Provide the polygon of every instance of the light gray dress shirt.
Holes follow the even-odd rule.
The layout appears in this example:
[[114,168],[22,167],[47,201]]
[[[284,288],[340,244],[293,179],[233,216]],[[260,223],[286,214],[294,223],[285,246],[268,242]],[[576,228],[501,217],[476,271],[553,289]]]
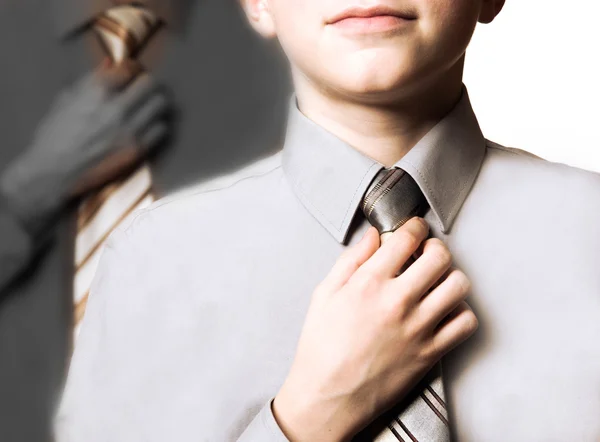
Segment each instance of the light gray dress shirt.
[[[113,235],[103,255],[56,420],[58,441],[286,441],[273,416],[270,403],[287,375],[314,287],[326,276],[342,250],[358,241],[368,226],[358,206],[364,192],[382,165],[368,158],[303,116],[291,101],[285,146],[281,151],[242,170],[161,201],[140,213],[128,226]],[[596,441],[600,439],[600,174],[548,161],[486,140],[482,135],[465,90],[458,105],[396,164],[414,177],[431,205],[425,216],[433,235],[446,242],[454,256],[454,265],[471,277],[472,289],[468,300],[481,322],[477,333],[443,360],[451,421],[455,438],[461,441]]]

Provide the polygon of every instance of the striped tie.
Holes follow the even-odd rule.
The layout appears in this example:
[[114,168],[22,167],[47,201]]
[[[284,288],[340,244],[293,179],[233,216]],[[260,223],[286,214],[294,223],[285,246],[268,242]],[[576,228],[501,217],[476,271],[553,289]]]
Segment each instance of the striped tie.
[[[104,243],[113,230],[128,220],[135,210],[150,205],[155,199],[152,190],[151,174],[148,165],[144,163],[132,173],[111,183],[84,200],[79,208],[77,219],[77,233],[75,247],[75,269],[73,293],[74,311],[73,342],[77,337],[87,302],[90,287]],[[123,5],[111,8],[97,19],[93,28],[100,42],[113,62],[118,65],[129,58],[134,58],[147,42],[159,25],[159,20],[148,10],[140,6]]]
[[[384,426],[381,431],[368,439],[378,442],[449,442],[450,436],[440,362],[438,363],[413,390],[409,396],[382,417]],[[361,207],[368,221],[377,228],[381,235],[382,242],[393,232],[414,216],[422,216],[428,207],[427,202],[418,185],[409,174],[399,168],[382,169],[373,181],[365,194]],[[409,260],[405,267],[411,264],[413,260]]]

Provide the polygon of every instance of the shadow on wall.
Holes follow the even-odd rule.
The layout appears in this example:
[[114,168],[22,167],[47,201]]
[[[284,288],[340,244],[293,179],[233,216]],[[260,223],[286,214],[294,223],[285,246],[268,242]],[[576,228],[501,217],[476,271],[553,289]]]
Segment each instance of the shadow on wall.
[[[178,174],[183,185],[205,180],[241,167],[281,148],[291,84],[286,61],[277,41],[265,41],[251,28],[243,11],[237,0],[185,0],[189,12],[180,30],[192,47],[186,54],[195,54],[203,61],[186,62],[186,58],[175,52],[169,52],[166,63],[157,69],[181,73],[180,80],[171,84],[179,108],[174,121],[173,136],[188,141],[192,132],[201,134],[194,137],[194,151],[190,162],[190,155],[175,155],[167,154],[156,163],[165,169],[160,175],[170,176]],[[210,103],[206,106],[190,106],[186,109],[186,103]],[[171,190],[168,184],[162,186],[158,183],[161,188]],[[196,124],[202,125],[202,130],[198,131]],[[166,151],[159,151],[159,157]]]

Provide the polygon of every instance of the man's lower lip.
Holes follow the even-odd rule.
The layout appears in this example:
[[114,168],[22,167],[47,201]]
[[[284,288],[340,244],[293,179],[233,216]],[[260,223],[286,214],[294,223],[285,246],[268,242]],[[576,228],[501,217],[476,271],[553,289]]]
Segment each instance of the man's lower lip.
[[352,17],[341,20],[332,24],[335,27],[345,31],[359,33],[370,33],[391,31],[400,28],[408,24],[413,21],[399,17],[388,15],[380,15],[382,16],[364,17]]

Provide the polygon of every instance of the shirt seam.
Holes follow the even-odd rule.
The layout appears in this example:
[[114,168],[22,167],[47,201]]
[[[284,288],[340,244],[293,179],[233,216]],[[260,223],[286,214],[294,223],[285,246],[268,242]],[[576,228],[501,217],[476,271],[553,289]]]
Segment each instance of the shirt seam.
[[541,157],[523,149],[507,147],[486,139],[486,147],[490,149],[495,149],[510,153],[514,155],[525,157],[534,158],[542,160],[547,161],[545,158]]
[[180,198],[175,198],[169,201],[164,201],[163,204],[158,205],[145,208],[139,211],[128,224],[126,228],[117,227],[114,232],[120,231],[126,234],[132,228],[139,217],[147,213],[150,213],[169,204],[181,201],[185,199],[200,195],[209,194],[218,191],[228,189],[247,179],[258,178],[265,176],[273,172],[282,167],[282,164],[277,164],[272,168],[261,173],[241,177],[237,180],[231,183],[214,188],[202,190],[181,196]]

